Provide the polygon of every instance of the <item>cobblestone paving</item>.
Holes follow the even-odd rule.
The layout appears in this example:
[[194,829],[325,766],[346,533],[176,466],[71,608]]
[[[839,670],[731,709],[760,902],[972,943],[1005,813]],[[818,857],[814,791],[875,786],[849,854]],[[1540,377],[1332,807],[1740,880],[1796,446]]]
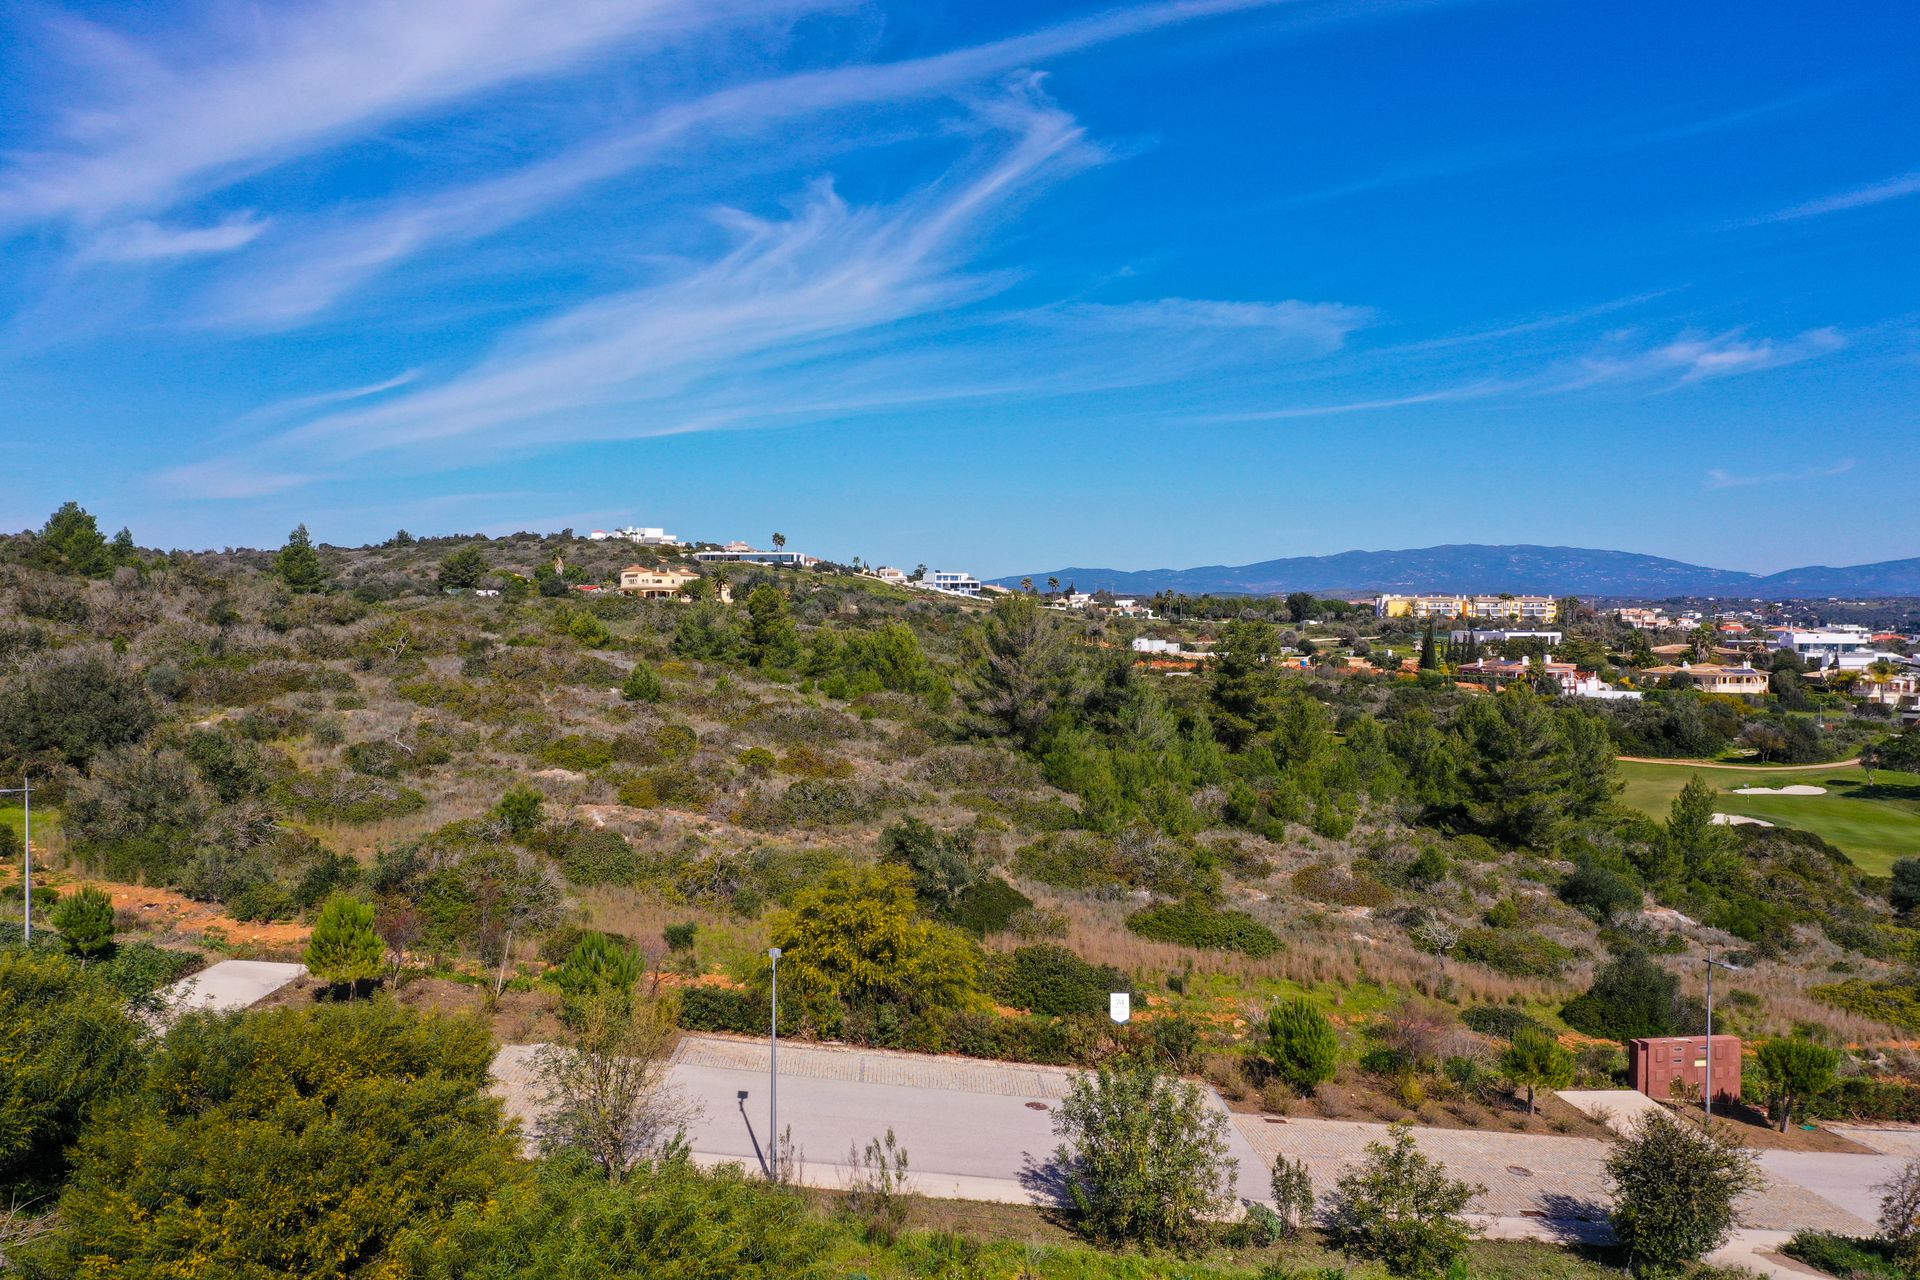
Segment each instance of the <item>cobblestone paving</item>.
[[[1064,1099],[1073,1078],[1068,1072],[1051,1068],[864,1049],[782,1045],[779,1051],[781,1076],[788,1076],[1028,1098]],[[675,1064],[766,1073],[770,1061],[767,1043],[702,1037],[686,1037],[674,1057]]]
[[[1476,1211],[1505,1217],[1602,1218],[1608,1200],[1604,1171],[1607,1144],[1591,1139],[1470,1130],[1414,1129],[1416,1143],[1423,1152],[1445,1163],[1452,1174],[1487,1188],[1473,1206]],[[1237,1124],[1261,1159],[1269,1164],[1278,1153],[1307,1161],[1318,1192],[1330,1190],[1344,1168],[1362,1159],[1367,1143],[1386,1140],[1386,1125],[1345,1121],[1291,1119],[1276,1124],[1261,1116],[1235,1115]],[[1867,1223],[1799,1186],[1769,1177],[1767,1185],[1741,1206],[1747,1226],[1784,1229],[1805,1227],[1853,1233],[1868,1233]]]

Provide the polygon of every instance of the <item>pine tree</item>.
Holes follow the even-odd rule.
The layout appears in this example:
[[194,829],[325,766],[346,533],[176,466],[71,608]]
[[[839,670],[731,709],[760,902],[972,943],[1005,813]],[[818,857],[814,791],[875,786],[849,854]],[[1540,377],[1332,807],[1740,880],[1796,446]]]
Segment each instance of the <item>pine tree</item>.
[[312,593],[321,589],[325,581],[325,569],[319,554],[314,548],[306,525],[302,523],[291,532],[286,544],[276,556],[275,571],[287,587],[297,593]]
[[41,543],[57,557],[60,565],[68,572],[88,576],[100,576],[113,567],[108,545],[100,532],[95,518],[75,502],[67,501],[51,516],[39,534]]
[[307,967],[315,976],[334,986],[347,985],[350,998],[360,982],[378,979],[384,970],[385,948],[375,928],[375,912],[372,906],[344,894],[336,894],[326,902],[314,926],[304,958]]

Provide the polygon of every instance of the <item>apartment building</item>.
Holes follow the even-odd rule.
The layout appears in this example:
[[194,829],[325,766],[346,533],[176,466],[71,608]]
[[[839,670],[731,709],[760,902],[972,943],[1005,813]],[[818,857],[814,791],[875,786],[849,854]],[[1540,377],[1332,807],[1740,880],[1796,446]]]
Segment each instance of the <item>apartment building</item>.
[[1374,600],[1375,614],[1382,618],[1410,618],[1416,620],[1446,620],[1461,618],[1537,625],[1557,621],[1559,600],[1552,596],[1492,595],[1406,595],[1384,594]]

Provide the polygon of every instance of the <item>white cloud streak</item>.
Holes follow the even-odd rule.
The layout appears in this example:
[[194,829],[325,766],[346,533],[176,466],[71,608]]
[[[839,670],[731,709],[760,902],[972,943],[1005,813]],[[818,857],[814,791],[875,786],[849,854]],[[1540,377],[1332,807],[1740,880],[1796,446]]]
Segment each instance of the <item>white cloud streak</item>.
[[[437,385],[400,395],[378,406],[327,414],[291,431],[252,455],[178,469],[168,478],[175,487],[271,492],[347,458],[403,449],[521,449],[532,432],[544,443],[602,433],[632,436],[664,434],[703,425],[715,402],[697,394],[704,381],[723,371],[729,383],[815,359],[831,345],[866,338],[892,325],[978,300],[1005,282],[961,269],[973,236],[1040,186],[1099,159],[1072,118],[1043,101],[1031,81],[1011,99],[982,107],[983,115],[1011,140],[977,166],[887,208],[855,208],[824,184],[814,187],[789,219],[771,221],[725,212],[737,243],[722,256],[667,282],[592,301],[504,339],[491,357]],[[611,428],[598,416],[611,409],[619,419]]]
[[1799,483],[1839,476],[1850,472],[1857,465],[1853,459],[1845,459],[1833,465],[1795,471],[1764,474],[1740,475],[1717,468],[1708,470],[1703,482],[1705,489],[1716,490],[1788,483]]
[[165,60],[102,28],[70,19],[57,29],[71,49],[94,64],[96,82],[66,115],[61,141],[16,157],[0,179],[0,225],[66,218],[85,224],[154,209],[346,138],[516,82],[559,74],[638,37],[670,38],[698,27],[789,11],[792,6],[736,0],[406,0],[320,0],[282,8],[250,24],[226,20],[221,31],[201,31],[196,49]]
[[91,260],[126,263],[143,263],[230,253],[249,245],[267,229],[268,220],[251,213],[238,213],[211,225],[192,227],[167,226],[151,220],[139,220],[106,229],[83,246],[80,257]]
[[1783,209],[1755,221],[1760,224],[1794,221],[1867,207],[1920,194],[1920,172],[1912,172],[1872,184]]
[[1814,359],[1839,351],[1847,345],[1845,336],[1832,327],[1808,330],[1790,339],[1749,340],[1737,331],[1711,335],[1690,333],[1655,348],[1622,352],[1617,344],[1582,358],[1573,374],[1545,389],[1557,391],[1578,389],[1611,383],[1662,380],[1681,385],[1770,370]]
[[1293,0],[1182,0],[1123,9],[1005,39],[917,58],[784,75],[730,87],[659,110],[644,120],[498,177],[333,215],[292,236],[263,262],[219,290],[209,305],[216,322],[270,330],[310,319],[396,263],[436,247],[470,242],[494,234],[601,182],[666,159],[676,148],[712,135],[757,137],[796,119],[867,106],[941,96],[1055,58],[1166,27],[1250,9],[1273,7]]

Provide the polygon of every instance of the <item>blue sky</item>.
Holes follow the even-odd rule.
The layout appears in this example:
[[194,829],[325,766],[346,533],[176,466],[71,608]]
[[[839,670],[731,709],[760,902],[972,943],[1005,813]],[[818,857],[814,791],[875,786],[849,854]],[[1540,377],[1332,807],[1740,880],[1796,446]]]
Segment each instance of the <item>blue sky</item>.
[[1079,563],[1139,569],[1476,540],[1618,547],[1752,571],[1920,555],[1920,110],[1920,7],[1894,2],[1836,6],[1198,0],[1125,6],[830,0],[297,0],[274,3],[8,5],[0,32],[0,527],[33,527],[68,496],[158,545],[276,544],[296,520],[335,543],[414,533],[649,524],[704,538],[767,537],[825,555],[1013,574]]

